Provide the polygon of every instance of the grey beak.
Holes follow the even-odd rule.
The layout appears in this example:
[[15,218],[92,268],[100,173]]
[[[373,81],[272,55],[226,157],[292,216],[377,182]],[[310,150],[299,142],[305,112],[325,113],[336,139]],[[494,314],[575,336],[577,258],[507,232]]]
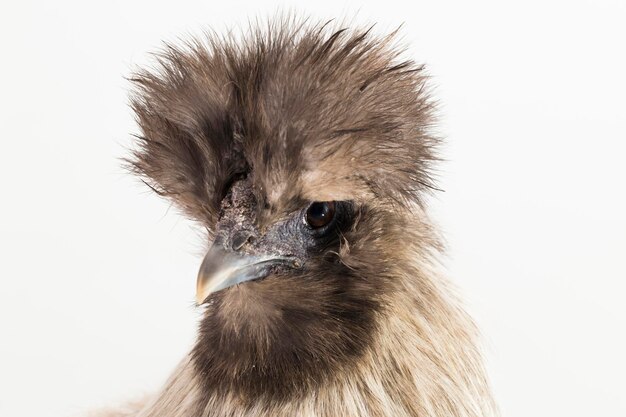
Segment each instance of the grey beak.
[[271,255],[251,255],[227,250],[220,244],[214,244],[207,253],[201,265],[197,280],[196,301],[198,305],[203,304],[209,295],[222,289],[241,283],[264,277],[270,274],[273,266],[282,265],[293,267],[298,266],[297,259],[290,257]]

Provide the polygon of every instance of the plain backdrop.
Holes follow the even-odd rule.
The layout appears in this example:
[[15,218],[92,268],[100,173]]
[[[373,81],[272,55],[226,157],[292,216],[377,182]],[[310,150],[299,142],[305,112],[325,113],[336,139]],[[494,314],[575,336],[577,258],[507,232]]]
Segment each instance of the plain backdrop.
[[272,16],[279,8],[300,11],[320,20],[336,17],[363,24],[378,22],[376,33],[386,33],[403,23],[402,40],[408,47],[406,55],[426,64],[441,105],[439,131],[447,140],[439,173],[441,192],[430,200],[431,212],[448,239],[447,273],[463,294],[484,335],[488,370],[504,417],[626,416],[626,70],[626,3],[622,1],[475,1],[351,2],[335,0],[304,4],[255,1],[117,1],[102,2],[38,1],[2,2],[0,19],[0,417],[79,415],[86,410],[122,402],[156,390],[192,345],[199,314],[193,304],[196,274],[205,246],[194,225],[123,170],[120,162],[137,131],[128,104],[128,76],[136,66],[151,63],[149,53],[160,49],[162,40],[175,41],[208,28],[246,27],[249,18]]

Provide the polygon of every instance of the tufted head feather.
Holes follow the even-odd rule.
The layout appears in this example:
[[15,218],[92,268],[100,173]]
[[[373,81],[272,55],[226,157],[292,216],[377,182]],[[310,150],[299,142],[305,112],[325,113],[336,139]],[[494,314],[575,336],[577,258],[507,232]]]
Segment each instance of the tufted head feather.
[[329,25],[306,26],[282,21],[277,24],[255,29],[243,44],[213,35],[182,48],[169,46],[158,55],[159,66],[153,71],[138,72],[132,79],[136,86],[132,102],[142,133],[139,148],[132,163],[136,171],[149,180],[155,190],[172,198],[191,216],[211,226],[215,221],[220,202],[235,178],[251,173],[259,200],[274,211],[289,210],[298,199],[325,201],[330,199],[361,200],[374,198],[404,204],[421,201],[420,192],[433,186],[429,170],[435,157],[436,138],[429,134],[433,105],[425,90],[423,68],[410,61],[398,59],[400,52],[393,47],[394,34],[381,38],[372,37],[369,30],[331,30]]

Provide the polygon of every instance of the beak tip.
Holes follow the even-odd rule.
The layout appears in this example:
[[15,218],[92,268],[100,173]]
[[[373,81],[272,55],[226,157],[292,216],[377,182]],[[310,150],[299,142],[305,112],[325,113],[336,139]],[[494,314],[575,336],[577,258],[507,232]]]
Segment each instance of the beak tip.
[[195,299],[197,306],[204,304],[209,294],[209,293],[201,288],[197,288]]

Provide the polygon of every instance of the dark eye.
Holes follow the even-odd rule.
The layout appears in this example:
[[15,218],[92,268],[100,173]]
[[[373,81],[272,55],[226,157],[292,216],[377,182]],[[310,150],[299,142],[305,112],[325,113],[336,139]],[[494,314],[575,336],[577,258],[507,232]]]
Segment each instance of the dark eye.
[[335,215],[335,202],[313,202],[309,207],[306,212],[305,221],[310,227],[314,229],[318,229],[323,227],[329,224],[333,219]]

